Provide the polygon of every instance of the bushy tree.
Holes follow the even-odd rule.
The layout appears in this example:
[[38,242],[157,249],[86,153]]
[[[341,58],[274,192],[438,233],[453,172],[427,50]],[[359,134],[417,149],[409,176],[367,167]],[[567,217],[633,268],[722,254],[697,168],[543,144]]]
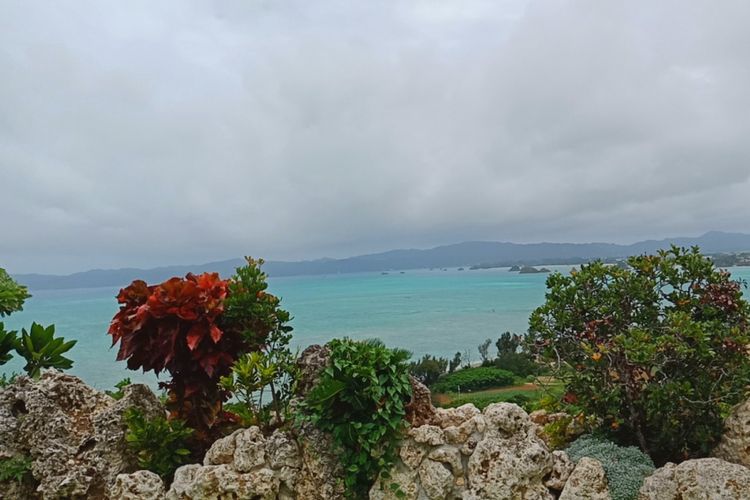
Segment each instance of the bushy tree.
[[491,344],[491,339],[488,338],[478,346],[478,350],[481,358],[482,365],[486,365],[490,363],[489,348]]
[[452,373],[461,366],[461,354],[460,352],[456,352],[453,358],[449,363],[449,373]]
[[[0,317],[7,316],[14,312],[21,310],[25,300],[30,297],[26,288],[13,280],[4,269],[0,268]],[[5,331],[3,322],[0,322],[0,365],[4,364],[12,358],[11,352],[16,348],[18,340],[15,331]]]
[[622,444],[636,444],[658,463],[707,454],[721,434],[723,412],[743,398],[750,371],[748,323],[750,318],[748,303],[742,298],[741,285],[726,272],[719,270],[695,248],[688,250],[673,247],[656,255],[631,257],[627,269],[595,262],[565,276],[557,272],[548,277],[546,303],[531,314],[529,339],[537,354],[558,366],[558,375],[566,384],[565,400],[600,418],[603,427],[611,431]]
[[498,353],[498,357],[508,354],[516,353],[518,350],[522,342],[522,336],[506,331],[500,336],[496,342],[496,346]]
[[7,316],[14,312],[22,310],[23,304],[30,296],[26,287],[19,284],[11,278],[5,270],[0,267],[0,317]]
[[538,373],[539,367],[534,361],[523,342],[523,336],[506,331],[498,339],[495,344],[498,351],[498,355],[494,362],[495,366],[501,369],[509,371],[519,376],[524,377]]
[[441,375],[445,374],[448,368],[449,361],[445,358],[440,358],[430,355],[424,355],[420,360],[409,363],[409,370],[411,374],[424,384],[428,386],[432,385]]

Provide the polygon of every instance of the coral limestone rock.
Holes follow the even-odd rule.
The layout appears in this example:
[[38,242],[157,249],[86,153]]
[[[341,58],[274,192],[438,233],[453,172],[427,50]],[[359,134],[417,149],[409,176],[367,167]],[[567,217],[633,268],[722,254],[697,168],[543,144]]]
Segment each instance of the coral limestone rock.
[[55,371],[47,371],[37,380],[21,377],[0,392],[0,450],[7,455],[29,456],[33,459],[32,474],[38,483],[37,494],[45,498],[103,498],[119,474],[137,470],[136,458],[128,448],[124,438],[126,429],[122,413],[135,406],[149,419],[165,413],[157,398],[145,385],[132,385],[125,388],[123,398],[118,401],[88,386],[76,377]]
[[445,443],[445,438],[443,430],[440,427],[432,425],[423,425],[409,429],[408,434],[416,443],[425,444],[433,446],[441,445]]
[[233,461],[234,469],[239,472],[248,472],[265,464],[265,449],[266,441],[261,431],[258,427],[250,427],[250,428],[238,430],[233,435],[235,438],[235,449]]
[[423,461],[418,470],[420,482],[428,498],[432,500],[441,500],[446,499],[453,486],[453,475],[449,469],[442,463],[428,459]]
[[556,450],[552,452],[553,460],[553,466],[550,474],[545,481],[545,485],[550,489],[558,491],[561,491],[564,487],[575,467],[575,463],[571,460],[565,451]]
[[121,500],[159,500],[163,499],[165,495],[164,484],[160,477],[154,473],[149,471],[141,470],[131,474],[119,474],[116,478],[115,482],[109,492],[109,498]]
[[[265,437],[257,426],[238,430],[232,434],[215,442],[206,454],[203,466],[195,464],[180,467],[175,473],[174,480],[166,497],[171,500],[225,499],[234,498],[283,499],[302,498],[318,499],[329,498],[341,498],[336,472],[331,465],[331,459],[325,448],[331,444],[314,437],[300,438],[305,445],[300,447],[294,437],[280,430],[275,431],[270,437]],[[321,449],[314,453],[310,448],[320,444]]]
[[487,426],[484,437],[478,444],[469,458],[467,479],[469,487],[467,497],[491,500],[496,499],[545,499],[552,498],[543,480],[551,472],[553,463],[552,456],[544,443],[537,435],[528,415],[518,405],[507,403],[499,403],[488,406],[483,413]]
[[302,352],[297,360],[298,377],[297,378],[297,392],[298,396],[304,397],[317,383],[323,370],[328,366],[330,359],[330,351],[328,347],[317,345],[311,345]]
[[677,465],[670,463],[658,469],[649,477],[645,481],[639,493],[639,500],[703,500],[707,499],[738,500],[750,498],[750,469],[715,458],[706,458],[685,461]]
[[611,500],[604,469],[599,461],[584,456],[578,463],[565,484],[561,494],[558,500],[577,500],[581,499],[598,500]]
[[749,400],[735,407],[730,415],[725,421],[725,430],[720,442],[714,452],[716,457],[727,461],[750,467],[750,400]]

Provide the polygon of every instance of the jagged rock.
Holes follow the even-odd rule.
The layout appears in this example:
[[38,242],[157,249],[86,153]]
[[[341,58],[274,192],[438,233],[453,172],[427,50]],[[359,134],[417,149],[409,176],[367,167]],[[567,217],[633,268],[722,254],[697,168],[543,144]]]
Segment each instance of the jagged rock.
[[639,500],[703,500],[707,499],[736,500],[750,499],[750,470],[745,467],[716,458],[705,458],[685,461],[677,465],[670,463],[658,469],[644,481],[639,493]]
[[420,482],[428,498],[432,500],[443,500],[448,497],[449,493],[452,489],[454,480],[453,475],[444,464],[428,459],[423,461],[418,470]]
[[429,460],[442,463],[446,465],[454,476],[461,476],[464,474],[462,460],[460,451],[454,447],[450,446],[441,446],[431,451],[428,456]]
[[266,440],[262,433],[258,427],[253,426],[249,428],[236,431],[231,435],[235,437],[235,450],[232,464],[234,469],[241,473],[248,472],[265,464],[265,452]]
[[296,499],[322,500],[334,500],[344,498],[343,471],[339,456],[334,452],[332,440],[330,436],[318,430],[311,425],[307,424],[301,428],[299,439],[301,459],[302,464],[295,488]]
[[467,442],[471,436],[477,433],[483,433],[486,426],[485,418],[480,414],[475,416],[474,416],[456,426],[449,426],[444,429],[444,434],[446,442],[450,444],[457,444],[459,445]]
[[309,426],[302,426],[301,447],[292,435],[277,429],[270,437],[265,437],[257,426],[239,430],[215,442],[206,454],[203,466],[195,464],[183,466],[176,471],[173,482],[166,496],[171,500],[183,500],[245,498],[318,499],[343,497],[340,465],[331,450],[331,444],[322,433]]
[[[369,500],[418,500],[425,497],[419,485],[418,473],[414,470],[409,468],[396,466],[391,470],[389,479],[377,479],[369,491]],[[389,486],[393,483],[399,487],[395,490]],[[404,496],[399,495],[399,490]]]
[[734,408],[729,417],[724,421],[725,429],[720,442],[714,451],[714,456],[727,461],[750,467],[750,399]]
[[544,443],[536,434],[528,415],[518,405],[507,403],[496,403],[485,408],[483,415],[487,425],[483,439],[478,444],[468,460],[467,477],[469,488],[464,498],[479,498],[488,500],[513,499],[548,499],[552,497],[542,481],[552,469],[552,456]]
[[584,457],[579,460],[564,486],[560,495],[559,500],[578,500],[582,499],[593,500],[611,500],[604,469],[599,461],[588,457]]
[[419,466],[429,450],[429,446],[417,443],[410,439],[408,439],[402,443],[399,450],[399,456],[405,465],[410,468],[415,469]]
[[466,404],[455,408],[439,408],[435,409],[435,416],[433,420],[433,424],[445,429],[449,427],[455,427],[460,426],[466,422],[479,415],[482,413],[472,404]]
[[301,468],[301,460],[299,448],[295,440],[288,434],[280,430],[276,430],[266,441],[266,453],[270,467],[274,469],[280,469],[284,467]]
[[186,499],[195,500],[221,500],[235,498],[275,499],[278,495],[280,482],[271,469],[261,468],[245,473],[239,473],[228,464],[217,465],[201,466],[190,465],[182,467],[177,471],[172,485],[167,495],[168,500]]
[[414,427],[432,423],[435,418],[436,410],[432,403],[430,390],[423,384],[414,377],[410,375],[410,380],[412,388],[412,394],[410,402],[406,406],[406,420]]
[[558,450],[552,451],[553,461],[553,466],[550,474],[545,481],[545,485],[550,489],[558,491],[562,490],[575,467],[575,463],[571,460],[566,452]]
[[410,428],[408,434],[416,443],[425,444],[433,446],[441,445],[445,443],[445,438],[443,430],[439,427],[432,425],[422,425],[422,426]]
[[160,500],[164,498],[165,494],[164,484],[160,477],[154,473],[149,471],[141,470],[131,474],[119,474],[109,492],[109,498],[121,500]]
[[330,359],[330,350],[327,346],[315,345],[311,345],[301,353],[296,362],[298,371],[297,382],[297,395],[303,397],[316,385],[320,377],[321,372],[327,367]]
[[175,472],[173,480],[167,493],[166,498],[170,500],[186,499],[191,498],[189,495],[191,489],[199,470],[203,468],[200,464],[190,464],[179,467]]
[[0,392],[0,449],[4,455],[30,456],[33,460],[32,473],[38,484],[36,493],[43,498],[103,498],[108,490],[113,485],[118,474],[137,470],[137,458],[128,448],[124,439],[126,428],[122,415],[128,408],[138,407],[148,419],[165,413],[156,396],[144,385],[132,385],[125,388],[123,398],[118,401],[84,384],[79,378],[49,369],[37,380],[21,377]]

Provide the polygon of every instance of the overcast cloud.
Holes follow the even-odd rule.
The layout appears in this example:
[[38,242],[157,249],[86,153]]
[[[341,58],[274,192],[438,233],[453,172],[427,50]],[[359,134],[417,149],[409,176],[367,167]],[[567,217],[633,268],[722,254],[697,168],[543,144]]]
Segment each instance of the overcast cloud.
[[708,230],[750,231],[750,1],[601,1],[367,1],[109,2],[0,0],[0,265],[14,272],[69,272],[91,268],[196,263],[251,254],[278,260],[340,256],[399,247],[426,247],[465,240],[629,242],[646,238],[698,234]]

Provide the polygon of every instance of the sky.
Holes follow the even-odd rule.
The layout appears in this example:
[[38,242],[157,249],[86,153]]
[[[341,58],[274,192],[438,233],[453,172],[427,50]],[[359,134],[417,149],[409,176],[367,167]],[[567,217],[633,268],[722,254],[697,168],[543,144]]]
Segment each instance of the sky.
[[208,262],[250,254],[273,260],[340,257],[395,248],[422,248],[468,240],[585,242],[602,241],[625,243],[650,238],[697,235],[710,230],[750,232],[750,6],[746,0],[584,1],[377,0],[223,1],[54,1],[0,0],[0,266],[12,272],[65,273],[94,268],[144,267]]

